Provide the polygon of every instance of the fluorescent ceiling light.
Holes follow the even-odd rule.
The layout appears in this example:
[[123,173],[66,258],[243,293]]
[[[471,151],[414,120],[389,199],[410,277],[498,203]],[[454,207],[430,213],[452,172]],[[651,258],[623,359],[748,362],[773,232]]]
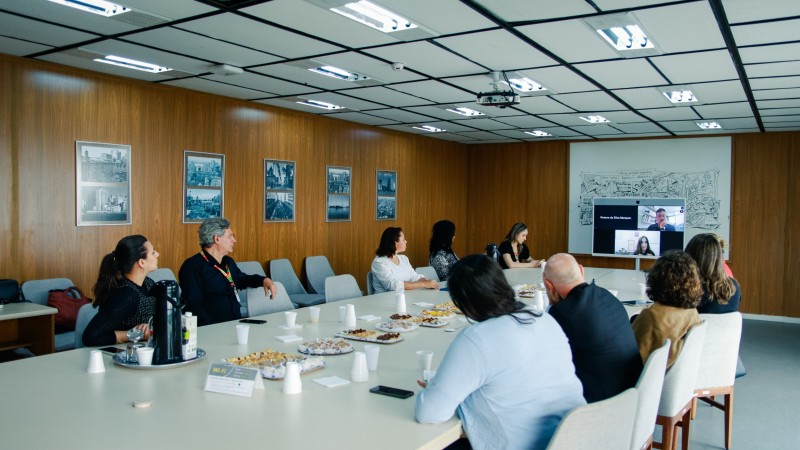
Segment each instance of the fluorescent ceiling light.
[[407,30],[417,28],[417,25],[411,22],[407,19],[395,13],[368,1],[364,0],[329,9],[332,11],[385,33]]
[[700,128],[704,130],[717,129],[722,129],[722,126],[717,122],[711,121],[713,122],[696,122],[696,125]]
[[502,81],[502,83],[506,84],[518,91],[523,92],[539,92],[548,90],[544,86],[526,77],[521,78],[512,78],[507,81]]
[[109,55],[102,58],[93,59],[94,61],[123,67],[152,73],[160,73],[173,70],[171,68],[158,66],[157,65],[112,55]]
[[296,103],[314,107],[329,110],[334,110],[343,109],[344,107],[325,102],[321,101],[313,100],[305,100],[303,101],[297,101]]
[[532,131],[525,131],[524,133],[537,137],[545,137],[552,136],[552,134],[546,132],[541,130],[534,130]]
[[602,116],[598,115],[588,115],[590,116],[582,117],[584,116],[579,116],[579,118],[592,124],[607,123],[611,122],[610,121]]
[[323,66],[307,69],[310,71],[323,75],[335,78],[340,80],[347,81],[359,81],[369,79],[369,77],[357,73],[351,72],[332,66]]
[[429,125],[422,125],[420,126],[413,126],[412,128],[428,132],[436,133],[437,132],[443,132],[447,130],[437,128]]
[[595,30],[618,51],[623,51],[647,49],[655,48],[653,42],[649,39],[638,25],[634,24],[630,24],[622,26],[616,26],[608,28]]
[[463,107],[455,107],[453,108],[447,108],[446,110],[457,114],[469,117],[486,115],[484,113],[469,108]]
[[130,11],[130,8],[114,3],[102,0],[49,0],[52,2],[71,7],[84,11],[108,17],[124,13]]
[[662,92],[665,97],[673,104],[681,104],[698,102],[698,100],[691,90],[681,89],[683,90],[667,91]]

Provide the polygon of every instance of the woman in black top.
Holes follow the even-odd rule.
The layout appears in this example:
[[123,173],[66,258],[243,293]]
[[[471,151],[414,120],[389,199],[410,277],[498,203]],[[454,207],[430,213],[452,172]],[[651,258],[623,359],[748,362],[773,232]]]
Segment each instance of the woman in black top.
[[523,223],[516,223],[511,229],[504,240],[500,245],[498,249],[501,256],[500,261],[500,266],[504,269],[511,268],[540,267],[540,261],[534,261],[530,256],[528,248],[525,242],[527,238],[528,232],[527,226]]
[[435,270],[440,281],[446,280],[449,275],[450,268],[459,260],[452,249],[452,243],[455,238],[455,227],[454,223],[448,220],[442,220],[435,223],[432,230],[432,235],[429,247],[429,263]]
[[649,244],[649,239],[643,235],[638,241],[636,245],[636,249],[633,255],[644,255],[655,256],[653,251]]
[[92,305],[100,310],[90,322],[84,332],[82,338],[84,346],[95,346],[119,344],[128,341],[127,330],[134,327],[144,330],[144,340],[149,338],[150,331],[147,324],[153,313],[155,298],[148,293],[154,285],[154,281],[146,276],[158,267],[159,254],[145,237],[140,235],[126,236],[119,241],[114,251],[106,255],[101,262],[97,281],[93,289],[95,298]]
[[738,311],[741,298],[740,288],[736,280],[726,275],[724,265],[724,260],[721,242],[719,237],[711,232],[695,235],[688,243],[685,250],[696,262],[703,288],[703,295],[697,309],[699,313],[706,313],[719,314]]

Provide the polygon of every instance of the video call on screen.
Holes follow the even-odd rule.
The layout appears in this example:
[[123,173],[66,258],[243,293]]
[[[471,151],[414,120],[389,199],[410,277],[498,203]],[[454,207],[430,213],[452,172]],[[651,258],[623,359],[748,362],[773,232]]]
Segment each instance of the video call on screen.
[[[637,226],[639,222],[639,205],[594,205],[594,222],[593,253],[615,254],[617,249],[615,243],[616,231],[626,230],[633,231],[640,230]],[[684,231],[660,231],[660,246],[651,245],[657,257],[670,249],[683,249]]]

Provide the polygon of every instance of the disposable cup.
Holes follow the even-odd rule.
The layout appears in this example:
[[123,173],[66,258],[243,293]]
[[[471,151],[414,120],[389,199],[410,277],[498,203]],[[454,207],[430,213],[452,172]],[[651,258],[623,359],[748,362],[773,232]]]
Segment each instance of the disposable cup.
[[308,308],[309,312],[309,321],[312,323],[317,323],[319,322],[320,312],[320,307],[313,306]]
[[364,352],[366,355],[367,366],[369,371],[377,371],[379,358],[380,348],[378,345],[370,344],[364,346]]
[[102,352],[99,350],[92,350],[90,353],[89,361],[87,369],[87,373],[100,373],[105,372],[105,368],[102,356]]
[[418,363],[420,372],[429,371],[431,370],[431,368],[433,353],[432,351],[424,350],[420,350],[416,352],[418,359]]
[[236,328],[237,341],[239,345],[244,345],[248,343],[249,333],[249,329],[250,329],[249,325],[237,325]]
[[136,349],[138,361],[140,366],[152,366],[152,361],[154,350],[154,348],[150,347],[140,347]]
[[360,382],[367,381],[369,377],[366,356],[364,352],[354,352],[354,358],[353,365],[351,371],[351,381],[356,382]]
[[348,308],[345,306],[339,306],[339,321],[340,323],[344,323],[345,321],[346,309]]
[[290,328],[294,327],[296,323],[296,321],[297,313],[293,311],[287,311],[283,314],[285,314],[285,318],[286,326]]
[[300,376],[300,368],[297,362],[287,362],[285,366],[285,372],[283,388],[284,394],[296,394],[302,392],[302,382]]

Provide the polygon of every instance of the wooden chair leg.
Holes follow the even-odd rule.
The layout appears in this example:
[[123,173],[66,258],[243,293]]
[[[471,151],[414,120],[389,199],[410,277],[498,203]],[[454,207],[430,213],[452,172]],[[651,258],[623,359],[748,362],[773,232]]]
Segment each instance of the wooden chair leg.
[[724,395],[724,409],[725,431],[725,448],[729,450],[731,445],[732,429],[733,399],[733,389],[731,392]]
[[662,436],[661,449],[670,450],[674,450],[674,436],[675,422],[674,418],[670,417],[668,418],[664,418],[664,422],[662,425]]
[[691,420],[695,420],[696,416],[697,408],[697,396],[695,396],[692,401],[691,414]]
[[681,421],[682,423],[682,450],[688,450],[689,446],[689,441],[691,421],[691,415],[693,409],[689,408],[684,415]]

